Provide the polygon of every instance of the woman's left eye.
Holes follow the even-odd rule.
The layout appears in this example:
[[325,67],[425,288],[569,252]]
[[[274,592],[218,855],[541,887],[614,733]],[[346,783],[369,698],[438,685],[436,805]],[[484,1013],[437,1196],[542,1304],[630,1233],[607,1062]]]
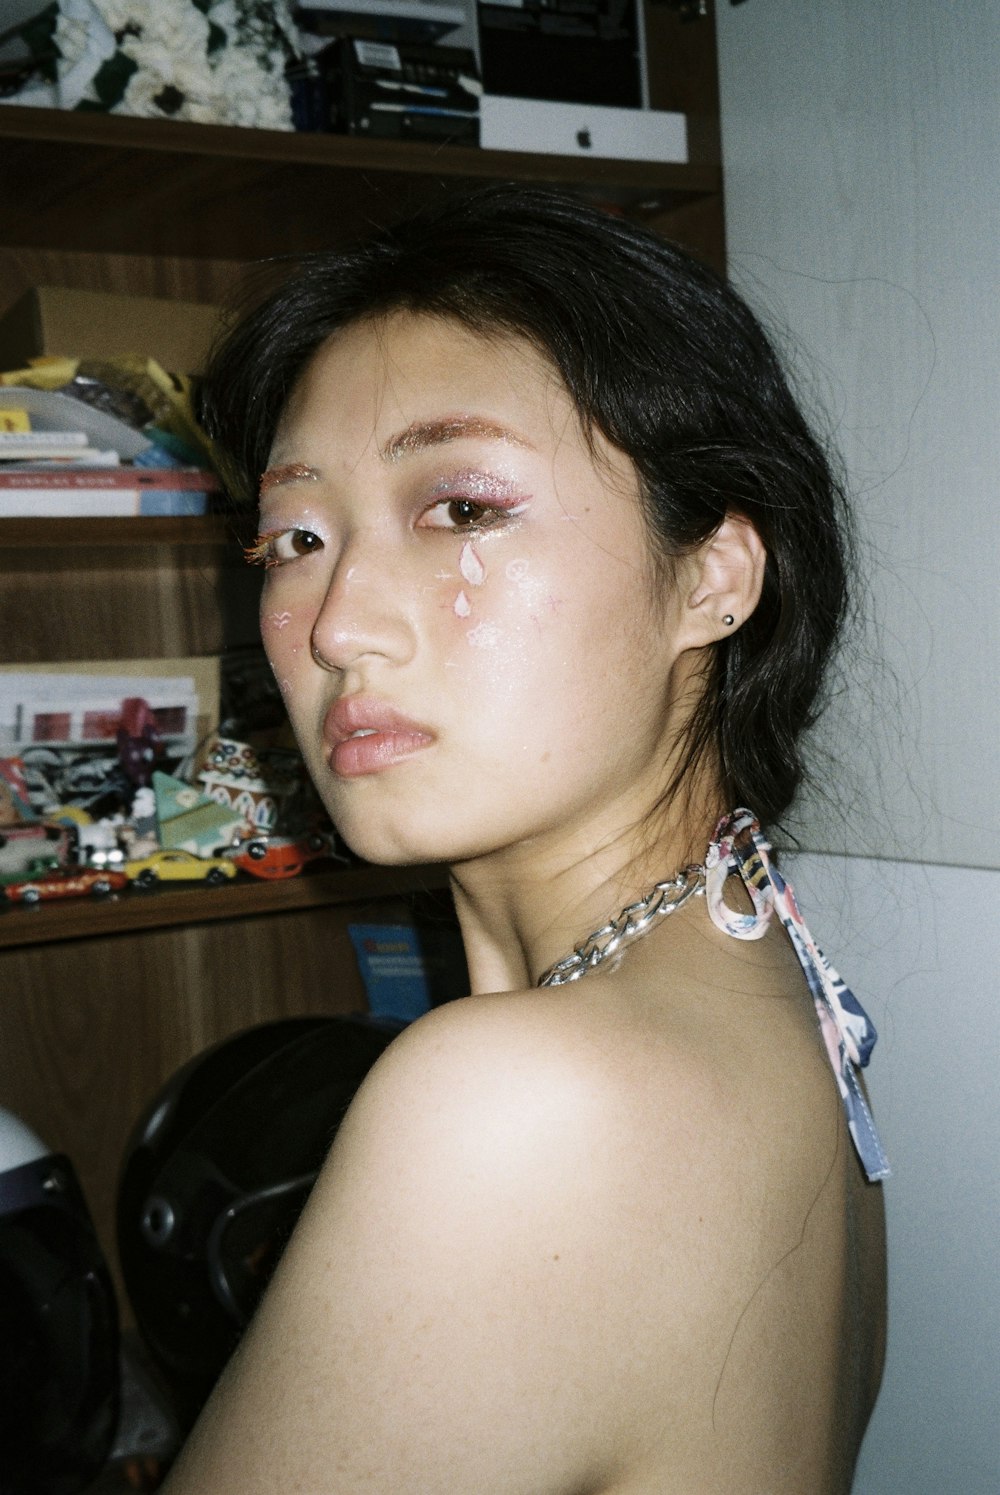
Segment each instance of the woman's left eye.
[[269,568],[285,564],[322,548],[323,543],[319,536],[306,529],[292,529],[259,535],[252,545],[244,549],[244,557],[249,564],[259,564]]
[[515,509],[482,503],[463,498],[450,498],[438,501],[425,511],[418,522],[420,527],[447,529],[453,531],[468,529],[482,530],[502,523],[515,513],[521,513],[521,505]]

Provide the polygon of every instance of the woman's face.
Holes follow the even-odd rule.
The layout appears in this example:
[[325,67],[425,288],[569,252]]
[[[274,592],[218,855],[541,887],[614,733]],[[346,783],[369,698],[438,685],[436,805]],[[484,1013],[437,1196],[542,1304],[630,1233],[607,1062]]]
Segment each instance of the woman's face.
[[261,486],[260,556],[268,567],[261,614],[264,642],[310,772],[345,841],[370,861],[465,861],[530,845],[541,853],[588,848],[596,825],[625,827],[640,821],[664,786],[674,719],[673,668],[685,647],[683,600],[657,582],[631,461],[598,437],[592,451],[557,373],[526,341],[482,338],[444,320],[400,314],[382,322],[357,324],[331,338],[314,357],[288,402]]

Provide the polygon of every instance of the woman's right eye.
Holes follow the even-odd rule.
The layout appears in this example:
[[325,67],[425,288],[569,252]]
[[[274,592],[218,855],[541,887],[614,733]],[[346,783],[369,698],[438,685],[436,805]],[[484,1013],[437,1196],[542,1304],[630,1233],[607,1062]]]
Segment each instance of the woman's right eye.
[[305,529],[290,529],[283,531],[274,531],[259,535],[252,544],[244,549],[244,557],[249,564],[258,564],[268,568],[282,565],[321,549],[323,545],[321,538],[313,532]]

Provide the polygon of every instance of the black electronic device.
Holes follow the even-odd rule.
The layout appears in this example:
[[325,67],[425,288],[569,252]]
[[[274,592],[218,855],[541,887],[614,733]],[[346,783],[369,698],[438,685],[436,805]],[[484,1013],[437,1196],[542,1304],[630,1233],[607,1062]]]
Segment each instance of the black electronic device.
[[314,0],[295,7],[293,16],[300,33],[323,37],[351,36],[393,42],[433,43],[465,24],[468,18],[462,0]]
[[479,102],[481,88],[474,54],[470,49],[408,43],[393,44],[353,38],[339,38],[314,59],[325,89],[327,130],[376,138],[446,141],[474,146],[479,144]]
[[644,102],[641,22],[636,0],[526,0],[514,6],[499,0],[478,0],[478,20],[483,90],[490,95],[631,108],[641,108]]

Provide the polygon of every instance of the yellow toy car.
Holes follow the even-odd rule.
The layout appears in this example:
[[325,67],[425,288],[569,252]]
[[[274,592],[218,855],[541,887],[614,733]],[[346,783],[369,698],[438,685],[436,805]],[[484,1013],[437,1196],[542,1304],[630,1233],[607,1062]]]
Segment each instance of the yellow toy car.
[[215,857],[198,857],[187,851],[167,849],[158,851],[144,858],[125,862],[122,869],[127,877],[140,888],[149,888],[161,881],[188,880],[203,880],[210,885],[218,885],[236,876],[237,869],[234,863],[225,858]]

